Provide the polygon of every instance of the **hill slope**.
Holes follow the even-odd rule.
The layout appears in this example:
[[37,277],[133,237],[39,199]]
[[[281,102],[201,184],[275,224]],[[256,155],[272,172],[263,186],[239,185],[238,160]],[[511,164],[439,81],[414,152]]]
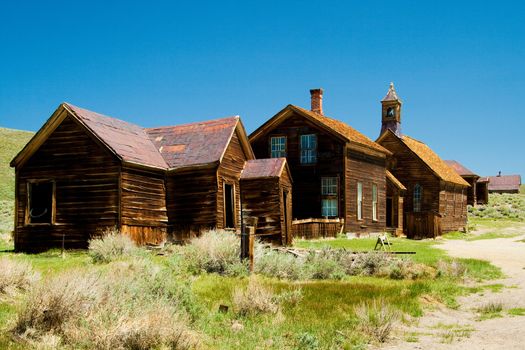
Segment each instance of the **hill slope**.
[[22,131],[4,128],[0,128],[0,215],[0,237],[12,231],[13,221],[14,199],[14,169],[9,166],[9,162],[14,158],[17,153],[21,150],[34,134],[33,132]]
[[0,200],[14,200],[14,169],[9,166],[9,162],[15,157],[17,153],[21,150],[34,134],[33,132],[22,131],[18,130],[4,128],[0,128],[0,138],[2,141],[0,144]]

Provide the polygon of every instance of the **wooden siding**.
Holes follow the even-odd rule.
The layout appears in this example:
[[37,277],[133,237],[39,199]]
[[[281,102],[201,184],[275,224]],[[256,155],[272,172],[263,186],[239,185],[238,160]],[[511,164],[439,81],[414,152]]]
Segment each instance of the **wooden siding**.
[[[376,158],[349,150],[347,151],[346,172],[346,202],[347,204],[345,222],[345,227],[346,231],[357,233],[366,232],[380,232],[384,230],[386,226],[386,176],[385,159]],[[357,220],[357,182],[362,183],[363,189],[363,199],[362,220]],[[373,220],[372,197],[373,185],[377,185],[377,220]]]
[[[321,217],[321,177],[339,177],[339,216],[344,216],[344,210],[345,206],[344,197],[345,182],[344,177],[344,142],[298,115],[294,115],[288,118],[251,144],[257,158],[270,158],[269,139],[273,136],[286,136],[287,161],[290,168],[293,181],[293,218],[302,218]],[[317,134],[317,163],[304,165],[300,163],[300,136],[307,134]]]
[[248,159],[242,148],[236,131],[233,135],[223,157],[222,161],[218,168],[217,175],[217,207],[216,216],[217,228],[221,229],[224,228],[225,219],[224,204],[224,184],[226,183],[234,186],[235,229],[240,230],[241,217],[240,213],[241,209],[240,203],[240,190],[239,181],[241,173],[244,167],[245,161]]
[[139,244],[158,244],[164,242],[166,238],[166,234],[167,220],[165,177],[164,172],[141,170],[133,168],[123,167],[121,175],[121,229],[122,233],[128,234]]
[[197,235],[203,230],[213,228],[217,226],[217,186],[216,167],[202,169],[196,169],[189,171],[179,173],[169,174],[167,178],[167,203],[168,225],[168,233],[171,240],[179,241],[186,240]]
[[[381,140],[380,144],[392,152],[393,156],[388,167],[392,173],[407,189],[404,199],[404,210],[405,214],[414,212],[413,200],[414,194],[414,189],[417,183],[422,187],[421,212],[429,212],[441,215],[441,222],[442,232],[445,232],[462,228],[466,226],[466,189],[458,185],[443,182],[432,172],[428,166],[399,140],[394,136],[390,134]],[[465,193],[461,194],[462,188]],[[405,219],[405,230],[407,224]]]
[[256,179],[251,179],[241,180],[242,207],[243,211],[243,220],[247,226],[255,217],[257,220],[257,226],[255,234],[262,239],[278,244],[286,244],[286,240],[282,242],[282,211],[282,203],[281,190],[278,178],[260,178]]
[[[88,240],[92,235],[108,227],[118,226],[119,196],[119,177],[120,165],[118,161],[110,152],[97,142],[79,125],[72,118],[67,117],[23,166],[17,170],[16,239],[15,250],[38,251],[62,245],[62,238],[66,248],[86,248]],[[27,184],[29,180],[43,180],[45,179],[55,181],[56,222],[52,225],[26,225],[25,220],[27,205]]]
[[293,233],[294,237],[299,238],[310,239],[331,238],[335,238],[341,231],[341,229],[344,224],[344,220],[338,219],[321,219],[312,219],[294,220],[292,223]]

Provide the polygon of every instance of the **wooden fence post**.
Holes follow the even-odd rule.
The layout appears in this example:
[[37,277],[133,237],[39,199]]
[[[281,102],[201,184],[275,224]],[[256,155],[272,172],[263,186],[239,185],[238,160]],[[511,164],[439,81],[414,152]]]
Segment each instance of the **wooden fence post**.
[[253,272],[254,256],[254,249],[255,231],[255,227],[251,226],[245,226],[244,232],[241,232],[241,261],[248,259],[250,272]]

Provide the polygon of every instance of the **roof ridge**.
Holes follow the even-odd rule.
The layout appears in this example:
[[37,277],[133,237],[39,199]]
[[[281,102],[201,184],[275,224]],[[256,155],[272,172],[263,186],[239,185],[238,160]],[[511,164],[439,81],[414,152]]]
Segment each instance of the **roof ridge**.
[[208,120],[199,121],[181,124],[162,126],[146,128],[143,129],[147,130],[164,129],[164,128],[187,127],[194,126],[198,124],[210,124],[212,123],[231,119],[240,120],[240,116],[238,115],[233,115],[235,116],[231,116],[214,119]]

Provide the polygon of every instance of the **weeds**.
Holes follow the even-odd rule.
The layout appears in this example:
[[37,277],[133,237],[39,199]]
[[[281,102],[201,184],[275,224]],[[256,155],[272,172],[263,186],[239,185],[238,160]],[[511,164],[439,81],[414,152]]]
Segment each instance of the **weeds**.
[[95,263],[107,263],[123,257],[132,255],[138,252],[138,249],[135,244],[129,236],[122,234],[117,229],[108,229],[102,233],[101,237],[90,240],[89,245],[89,254]]
[[3,257],[5,258],[0,258],[0,296],[11,296],[19,292],[28,290],[33,283],[39,278],[39,275],[33,271],[32,267],[29,263],[16,261]]
[[277,313],[279,306],[278,300],[272,291],[264,286],[255,278],[251,278],[246,289],[240,288],[236,288],[233,293],[232,299],[235,312],[241,316],[245,316],[254,315],[262,313]]
[[368,304],[364,303],[355,308],[355,312],[358,322],[358,327],[364,334],[368,336],[370,340],[374,340],[383,343],[388,339],[396,323],[399,319],[400,315],[398,311],[394,309],[382,299],[376,299]]
[[477,308],[476,310],[479,314],[478,320],[484,320],[499,317],[501,317],[501,313],[503,309],[503,306],[501,302],[489,302]]

